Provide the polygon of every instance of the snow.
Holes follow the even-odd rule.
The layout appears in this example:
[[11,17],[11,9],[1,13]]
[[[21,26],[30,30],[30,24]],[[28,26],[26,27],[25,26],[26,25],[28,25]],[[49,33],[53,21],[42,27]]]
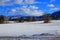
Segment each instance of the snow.
[[30,22],[18,23],[6,24],[0,24],[0,36],[18,36],[26,34],[24,35],[30,35],[43,33],[53,33],[57,34],[55,33],[59,34],[60,32],[60,20],[52,20],[51,23],[43,23],[43,21]]

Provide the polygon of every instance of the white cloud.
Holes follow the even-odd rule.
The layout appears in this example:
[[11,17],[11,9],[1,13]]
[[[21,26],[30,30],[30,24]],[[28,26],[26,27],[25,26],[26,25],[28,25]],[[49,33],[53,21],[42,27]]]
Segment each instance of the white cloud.
[[9,1],[11,0],[0,0],[0,2],[4,2]]
[[12,0],[0,0],[0,4],[1,6],[8,5],[12,5],[14,3],[10,1]]
[[59,10],[59,8],[53,7],[49,10],[51,10],[55,11]]
[[57,0],[50,0],[50,4],[51,3],[55,1]]
[[21,9],[24,13],[29,14],[30,13],[30,9],[27,8],[27,6],[23,6]]
[[15,0],[15,4],[34,4],[35,2],[35,0]]
[[18,11],[16,9],[12,9],[10,10],[9,10],[5,13],[14,14]]
[[38,9],[38,7],[36,6],[30,6],[29,8],[32,10]]
[[46,6],[51,7],[55,7],[55,5],[53,4],[49,4]]
[[46,2],[35,2],[35,4],[46,4]]
[[[35,6],[32,6],[28,7],[24,6],[20,9],[24,11],[23,12],[29,15],[34,16],[40,16],[44,13],[40,10],[36,10],[39,8]],[[31,10],[31,8],[32,8],[32,9]]]
[[34,1],[36,0],[25,0],[25,3],[30,4],[34,4]]
[[39,16],[43,15],[43,12],[42,11],[34,10],[35,11],[31,12],[31,15],[35,16]]
[[[12,8],[11,13],[15,14],[13,13],[22,14],[26,14],[30,16],[39,16],[43,15],[44,12],[40,10],[38,10],[38,7],[34,6],[28,6],[30,7],[24,6],[23,6],[20,8],[13,9]],[[32,9],[31,10],[31,8],[32,8]]]
[[11,0],[7,0],[5,1],[9,1]]
[[23,4],[23,0],[14,0],[15,4]]
[[0,5],[8,5],[19,4],[32,4],[36,3],[35,0],[13,0],[13,2],[10,1],[12,0],[0,0]]
[[14,12],[18,11],[15,9],[10,10],[13,12]]

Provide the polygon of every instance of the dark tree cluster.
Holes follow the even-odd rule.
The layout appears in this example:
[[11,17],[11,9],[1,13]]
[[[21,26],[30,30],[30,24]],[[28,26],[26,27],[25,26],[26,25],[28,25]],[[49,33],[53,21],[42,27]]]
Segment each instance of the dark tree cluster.
[[4,16],[1,15],[0,18],[0,24],[4,23]]
[[10,23],[7,21],[9,21],[8,17],[1,15],[0,16],[0,24],[6,23]]
[[14,18],[13,21],[18,22],[22,22],[26,21],[27,22],[38,21],[36,17],[34,18],[30,16],[28,17],[24,17],[18,18]]

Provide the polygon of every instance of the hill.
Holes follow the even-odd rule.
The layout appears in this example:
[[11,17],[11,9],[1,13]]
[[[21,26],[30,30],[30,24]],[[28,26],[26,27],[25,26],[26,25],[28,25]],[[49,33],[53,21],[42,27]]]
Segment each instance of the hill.
[[60,19],[60,11],[55,11],[57,12],[52,13],[52,15],[51,15],[53,19]]

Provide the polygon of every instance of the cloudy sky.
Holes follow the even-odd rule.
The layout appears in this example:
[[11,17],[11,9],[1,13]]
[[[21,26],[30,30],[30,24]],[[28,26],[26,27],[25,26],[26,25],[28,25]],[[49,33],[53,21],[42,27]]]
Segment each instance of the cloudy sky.
[[43,15],[44,12],[51,13],[55,12],[56,11],[60,10],[60,0],[0,0],[0,15],[5,15],[9,16],[12,15],[29,15],[38,16]]

